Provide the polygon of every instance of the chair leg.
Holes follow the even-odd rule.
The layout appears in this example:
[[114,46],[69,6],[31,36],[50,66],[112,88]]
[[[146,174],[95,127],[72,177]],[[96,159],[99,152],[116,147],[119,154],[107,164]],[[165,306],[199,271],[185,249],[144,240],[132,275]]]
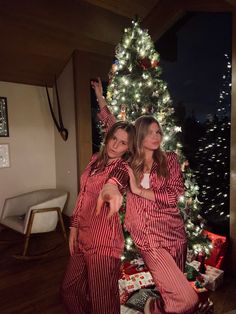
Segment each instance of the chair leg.
[[67,239],[67,237],[64,223],[62,215],[60,208],[57,209],[58,217],[60,222],[63,235],[65,239],[66,241]]
[[29,243],[30,237],[31,232],[34,218],[34,213],[35,212],[31,211],[28,225],[27,229],[25,242],[24,247],[23,253],[22,256],[26,256],[27,251]]
[[54,207],[55,208],[43,209],[36,209],[31,211],[28,225],[26,235],[23,253],[22,255],[14,255],[15,258],[25,260],[30,260],[39,259],[44,257],[48,255],[53,250],[57,248],[59,246],[54,247],[54,248],[47,251],[39,255],[27,256],[27,252],[33,223],[34,217],[35,214],[39,212],[50,211],[57,211],[58,215],[58,218],[60,222],[63,235],[66,240],[67,240],[67,237],[65,228],[63,220],[61,211],[59,207],[58,208]]
[[27,251],[29,243],[30,235],[27,235],[25,239],[25,241],[23,253],[23,254],[21,255],[26,256]]
[[21,254],[14,254],[13,257],[19,259],[24,259],[22,260],[28,259],[27,253],[26,255],[28,249],[30,237],[33,223],[34,217],[34,213],[35,212],[31,211],[29,219],[29,223],[28,224],[26,233],[24,246],[23,253]]

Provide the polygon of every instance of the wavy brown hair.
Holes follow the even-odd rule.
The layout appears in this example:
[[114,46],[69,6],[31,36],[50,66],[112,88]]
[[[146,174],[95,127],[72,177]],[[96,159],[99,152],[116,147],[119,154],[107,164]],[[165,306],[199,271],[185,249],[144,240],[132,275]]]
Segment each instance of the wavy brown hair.
[[112,126],[106,135],[104,142],[101,147],[99,154],[98,152],[98,157],[92,165],[91,167],[93,171],[95,168],[100,170],[102,171],[105,167],[107,163],[109,158],[107,154],[107,145],[110,139],[114,136],[115,132],[119,129],[121,129],[127,132],[128,136],[128,150],[121,157],[121,158],[130,163],[133,159],[135,151],[136,135],[135,129],[134,125],[126,121],[118,121]]
[[[145,115],[140,117],[135,121],[136,137],[136,151],[133,159],[131,163],[131,166],[134,172],[134,174],[138,182],[140,183],[145,167],[145,154],[143,148],[143,141],[147,134],[148,134],[148,130],[149,126],[153,123],[156,123],[160,129],[161,135],[163,138],[163,133],[160,125],[156,119],[153,116]],[[168,177],[169,173],[168,174],[167,163],[166,154],[162,151],[160,147],[153,152],[153,157],[154,161],[158,164],[157,172],[158,176]]]

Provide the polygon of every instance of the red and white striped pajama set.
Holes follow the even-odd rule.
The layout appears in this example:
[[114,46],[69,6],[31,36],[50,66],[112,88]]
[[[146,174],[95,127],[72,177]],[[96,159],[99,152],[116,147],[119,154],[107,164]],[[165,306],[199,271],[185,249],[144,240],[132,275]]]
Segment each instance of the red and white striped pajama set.
[[120,304],[118,282],[120,271],[120,260],[124,245],[123,233],[118,212],[109,219],[107,217],[109,210],[108,204],[104,204],[100,214],[96,215],[95,210],[99,193],[106,182],[111,178],[116,181],[120,192],[123,193],[127,186],[128,178],[128,174],[126,168],[126,163],[122,159],[114,160],[101,171],[98,169],[91,171],[91,166],[97,157],[95,155],[85,170],[81,177],[81,187],[71,221],[71,226],[78,228],[78,247],[75,253],[70,259],[61,289],[61,294],[63,301],[68,313],[79,314],[120,314]]
[[194,313],[196,307],[198,303],[198,296],[187,280],[183,273],[185,264],[186,252],[187,246],[185,230],[183,220],[177,207],[177,202],[178,198],[183,192],[183,184],[181,172],[176,153],[166,153],[167,159],[167,165],[170,177],[166,178],[157,176],[157,169],[158,165],[154,161],[150,174],[150,187],[153,191],[155,196],[155,202],[129,192],[127,194],[127,199],[125,225],[137,247],[138,247],[143,258],[151,273],[156,286],[161,294],[163,303],[162,305],[157,301],[153,310],[153,314],[175,313],[187,314]]
[[[169,177],[165,178],[157,176],[157,170],[158,164],[154,162],[150,173],[149,184],[155,195],[155,202],[134,194],[128,191],[127,196],[125,224],[128,231],[129,231],[134,242],[139,249],[142,256],[151,273],[156,286],[161,294],[163,303],[156,301],[152,314],[193,314],[198,303],[198,296],[187,280],[183,273],[185,264],[187,245],[185,230],[183,220],[177,207],[177,202],[178,198],[184,191],[183,181],[181,171],[176,153],[167,153],[167,164],[169,173]],[[100,118],[105,124],[107,129],[111,127],[115,120],[114,116],[110,113],[109,108],[105,107],[101,112]]]

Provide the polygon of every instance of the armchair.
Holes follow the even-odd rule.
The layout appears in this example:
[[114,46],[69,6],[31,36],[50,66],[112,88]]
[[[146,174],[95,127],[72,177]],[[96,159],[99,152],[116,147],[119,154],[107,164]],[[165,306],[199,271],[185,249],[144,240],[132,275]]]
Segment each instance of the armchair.
[[62,212],[68,197],[68,193],[64,191],[56,189],[41,189],[6,199],[3,208],[0,220],[0,224],[25,235],[25,240],[23,252],[19,257],[27,258],[27,251],[29,243],[30,235],[36,233],[43,233],[55,230],[59,219],[64,238],[67,239],[64,223],[62,217]]

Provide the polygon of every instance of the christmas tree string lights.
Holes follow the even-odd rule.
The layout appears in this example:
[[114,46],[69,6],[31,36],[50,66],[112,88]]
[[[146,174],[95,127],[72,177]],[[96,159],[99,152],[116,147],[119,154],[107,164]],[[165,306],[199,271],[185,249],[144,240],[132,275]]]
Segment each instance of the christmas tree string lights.
[[226,70],[222,77],[222,87],[219,95],[218,106],[216,115],[208,115],[208,119],[204,122],[205,132],[203,137],[199,139],[200,145],[199,150],[196,155],[197,164],[199,165],[196,172],[199,185],[202,191],[201,200],[203,204],[202,209],[202,215],[208,220],[209,224],[219,231],[226,233],[228,232],[229,218],[229,187],[230,182],[229,178],[230,172],[230,129],[231,125],[230,120],[231,94],[231,65],[229,57],[226,53],[224,56],[226,65]]
[[[107,101],[110,109],[118,119],[126,119],[130,121],[135,121],[140,115],[147,114],[152,114],[160,123],[164,132],[163,149],[168,151],[175,151],[179,156],[182,166],[186,189],[185,193],[179,200],[179,207],[184,218],[188,240],[188,247],[193,250],[195,254],[202,252],[209,254],[211,247],[210,241],[206,237],[202,235],[203,227],[203,221],[199,215],[200,209],[200,202],[198,201],[199,189],[194,176],[182,152],[182,145],[178,139],[178,133],[181,132],[181,128],[175,125],[174,112],[171,98],[168,91],[167,85],[161,78],[160,57],[156,50],[150,36],[147,31],[142,29],[137,21],[132,21],[132,27],[125,29],[121,41],[117,46],[115,55],[116,59],[112,66],[109,76],[109,83],[107,91]],[[135,251],[130,236],[126,236],[126,254],[124,258]]]

